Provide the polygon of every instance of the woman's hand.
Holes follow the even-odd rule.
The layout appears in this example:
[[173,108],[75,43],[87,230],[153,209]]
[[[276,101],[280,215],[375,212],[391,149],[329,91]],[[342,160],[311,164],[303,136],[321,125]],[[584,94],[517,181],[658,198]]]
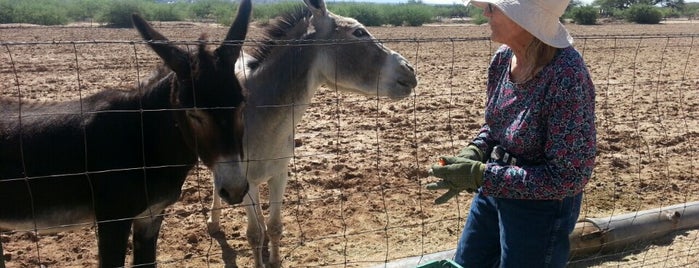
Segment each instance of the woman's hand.
[[455,196],[460,192],[465,190],[469,192],[475,192],[482,184],[486,165],[481,162],[462,157],[454,157],[444,156],[439,158],[442,164],[433,165],[428,172],[430,176],[434,176],[443,179],[435,183],[431,183],[425,186],[429,190],[436,190],[447,189],[447,192],[435,200],[435,204],[441,204],[446,202]]

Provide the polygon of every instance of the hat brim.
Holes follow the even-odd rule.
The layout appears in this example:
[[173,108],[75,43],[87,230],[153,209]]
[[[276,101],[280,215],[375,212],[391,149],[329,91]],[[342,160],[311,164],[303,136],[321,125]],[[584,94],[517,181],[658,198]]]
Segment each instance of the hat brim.
[[[524,5],[517,3],[519,1],[483,0],[472,1],[470,0],[463,0],[464,5],[471,4],[480,8],[484,8],[489,4],[497,6],[505,15],[524,29],[543,42],[553,47],[564,48],[572,45],[574,40],[559,19],[552,16],[548,13],[544,12],[542,8],[531,5]],[[518,12],[512,12],[516,10]]]
[[462,1],[464,6],[468,6],[470,4],[480,8],[484,8],[488,5],[486,4],[494,4],[494,2],[492,1],[478,1],[464,0]]
[[[560,21],[558,17],[554,17],[550,13],[544,12],[544,9],[533,5],[523,5],[519,4],[514,1],[501,1],[497,6],[504,14],[541,41],[551,46],[559,48],[567,47],[572,45],[573,40],[566,29]],[[512,12],[516,10],[518,12]]]

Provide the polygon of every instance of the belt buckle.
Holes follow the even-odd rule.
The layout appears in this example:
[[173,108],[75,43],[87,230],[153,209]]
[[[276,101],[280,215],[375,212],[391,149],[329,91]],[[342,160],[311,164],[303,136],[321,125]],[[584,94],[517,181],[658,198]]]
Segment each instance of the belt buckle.
[[509,154],[505,149],[498,145],[495,145],[491,153],[491,159],[493,159],[497,161],[501,161],[506,164],[511,165],[516,165],[517,161],[517,159]]
[[495,160],[498,161],[502,159],[502,155],[501,157],[500,152],[502,150],[500,146],[498,145],[496,146],[494,146],[493,150],[491,152],[490,158]]

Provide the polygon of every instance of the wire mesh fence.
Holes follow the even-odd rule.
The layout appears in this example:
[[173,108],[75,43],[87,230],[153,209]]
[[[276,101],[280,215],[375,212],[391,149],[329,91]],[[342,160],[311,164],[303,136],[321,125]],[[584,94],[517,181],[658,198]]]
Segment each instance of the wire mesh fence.
[[[490,57],[498,45],[490,42],[483,27],[396,27],[370,29],[384,44],[405,56],[415,67],[420,82],[411,97],[397,101],[340,91],[330,84],[318,89],[311,102],[289,104],[308,106],[294,136],[295,146],[289,167],[289,183],[284,196],[282,258],[284,267],[354,267],[389,266],[394,260],[422,256],[453,249],[467,216],[471,196],[464,193],[447,204],[436,206],[431,203],[439,194],[424,190],[424,185],[434,180],[425,172],[439,155],[454,154],[474,136],[483,120],[485,75]],[[586,188],[581,218],[603,218],[698,200],[699,183],[697,145],[699,138],[699,67],[695,64],[699,36],[691,26],[688,34],[661,30],[657,33],[640,27],[607,34],[574,34],[576,48],[583,54],[597,88],[597,119],[599,152],[594,176]],[[0,94],[5,98],[44,102],[76,99],[110,88],[127,89],[146,79],[160,60],[138,38],[133,29],[27,27],[16,30],[2,28],[3,39],[0,43]],[[252,249],[246,240],[246,215],[240,204],[221,208],[222,232],[210,237],[205,228],[212,196],[212,176],[201,164],[187,179],[179,201],[166,210],[159,243],[158,263],[165,267],[237,265],[243,267],[252,267]],[[76,230],[51,234],[37,234],[37,229],[1,230],[2,255],[8,267],[41,266],[96,266],[96,240],[94,222],[87,221]],[[670,233],[660,239],[633,242],[613,252],[604,252],[570,261],[572,267],[684,267],[699,264],[699,230],[689,229]],[[227,29],[205,26],[207,30],[194,27],[165,27],[163,32],[174,40],[196,40],[200,32],[208,31],[212,37]],[[196,46],[197,42],[178,41],[182,47]],[[263,213],[267,213],[269,202],[263,199]],[[262,196],[269,191],[263,187]]]

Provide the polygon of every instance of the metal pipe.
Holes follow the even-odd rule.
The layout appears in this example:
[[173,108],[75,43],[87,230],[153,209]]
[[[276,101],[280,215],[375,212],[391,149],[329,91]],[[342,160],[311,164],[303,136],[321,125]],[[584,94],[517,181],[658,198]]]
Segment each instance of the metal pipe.
[[[579,259],[596,254],[622,251],[628,248],[632,248],[634,244],[644,241],[648,241],[662,237],[674,231],[699,228],[699,201],[697,201],[619,215],[601,218],[586,218],[579,221],[570,237],[572,259]],[[435,253],[405,258],[374,266],[372,268],[413,268],[419,265],[423,265],[431,261],[438,260],[453,259],[455,249]]]
[[653,209],[601,218],[586,218],[578,222],[573,232],[570,236],[571,248],[571,258],[576,259],[596,254],[623,251],[642,241],[650,241],[664,236],[672,232],[687,229],[699,228],[699,201]]

